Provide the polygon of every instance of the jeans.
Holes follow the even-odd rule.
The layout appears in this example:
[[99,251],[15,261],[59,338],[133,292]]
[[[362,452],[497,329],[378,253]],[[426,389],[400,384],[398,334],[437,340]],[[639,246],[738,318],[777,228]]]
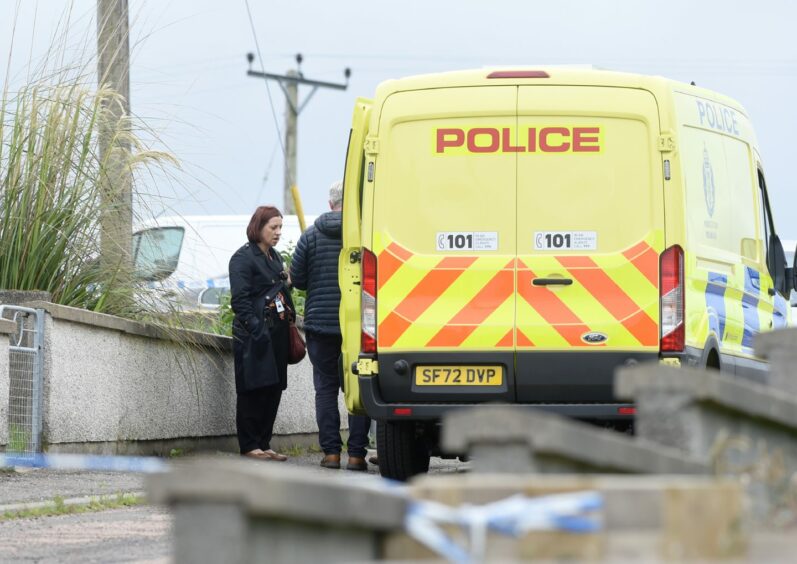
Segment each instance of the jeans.
[[[306,337],[307,350],[313,367],[313,376],[315,391],[316,419],[319,430],[319,444],[325,454],[340,454],[342,447],[338,401],[340,389],[340,380],[338,372],[339,357],[341,353],[342,336],[338,335],[329,335],[307,332]],[[370,417],[349,415],[348,419],[349,425],[348,453],[350,457],[365,457],[369,441],[368,436]]]

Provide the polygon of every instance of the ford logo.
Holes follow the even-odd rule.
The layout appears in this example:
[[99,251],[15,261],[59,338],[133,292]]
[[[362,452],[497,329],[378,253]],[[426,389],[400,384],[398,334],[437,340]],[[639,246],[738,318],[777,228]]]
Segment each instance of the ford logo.
[[582,335],[581,338],[582,341],[588,344],[600,344],[605,343],[608,339],[608,335],[598,332],[589,332]]

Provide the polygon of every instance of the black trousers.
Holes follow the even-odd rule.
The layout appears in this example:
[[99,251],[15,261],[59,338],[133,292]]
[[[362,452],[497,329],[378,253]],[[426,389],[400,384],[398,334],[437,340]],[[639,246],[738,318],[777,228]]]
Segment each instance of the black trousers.
[[270,449],[270,441],[272,437],[273,428],[282,394],[282,386],[279,384],[243,393],[237,393],[236,418],[238,440],[241,454],[260,448],[266,450]]

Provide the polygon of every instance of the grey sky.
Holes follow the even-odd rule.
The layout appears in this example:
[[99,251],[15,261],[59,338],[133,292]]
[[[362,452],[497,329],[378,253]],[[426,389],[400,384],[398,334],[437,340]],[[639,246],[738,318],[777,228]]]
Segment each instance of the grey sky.
[[[629,0],[533,2],[446,0],[385,3],[354,1],[272,2],[249,0],[267,72],[283,73],[294,66],[293,54],[301,52],[305,59],[302,69],[307,77],[340,83],[344,66],[351,67],[353,74],[348,91],[319,90],[299,119],[298,180],[306,212],[318,213],[326,210],[326,192],[331,182],[341,176],[353,103],[357,96],[371,97],[379,81],[413,74],[495,65],[590,64],[615,70],[661,75],[715,89],[740,101],[751,115],[759,140],[779,231],[784,238],[797,239],[797,225],[793,219],[797,201],[788,164],[793,161],[794,99],[797,82],[797,57],[793,39],[797,5],[787,1],[671,0],[667,2]],[[276,83],[270,86],[278,123],[274,122],[264,82],[246,76],[246,52],[256,50],[244,0],[130,0],[132,48],[132,111],[149,122],[185,167],[172,188],[164,182],[157,188],[179,213],[247,213],[260,202],[282,204],[282,159],[276,130],[283,127],[284,98]],[[66,2],[26,0],[20,10],[11,70],[18,82],[31,53],[35,61],[44,53]],[[93,40],[95,1],[75,0],[70,36],[77,46]],[[0,0],[0,71],[5,76],[12,22],[17,2]]]

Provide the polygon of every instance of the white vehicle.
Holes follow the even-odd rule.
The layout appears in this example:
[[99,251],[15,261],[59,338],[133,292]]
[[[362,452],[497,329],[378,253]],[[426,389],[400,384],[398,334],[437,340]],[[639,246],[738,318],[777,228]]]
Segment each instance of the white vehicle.
[[[147,221],[140,225],[133,235],[133,262],[135,275],[161,298],[177,298],[177,302],[190,308],[211,309],[218,307],[221,296],[229,290],[228,262],[233,253],[247,241],[246,231],[251,215],[229,215],[225,216],[176,216],[162,217]],[[277,250],[290,251],[295,247],[301,233],[298,216],[288,215],[283,218],[283,231]],[[311,225],[316,216],[306,216],[307,225]]]

